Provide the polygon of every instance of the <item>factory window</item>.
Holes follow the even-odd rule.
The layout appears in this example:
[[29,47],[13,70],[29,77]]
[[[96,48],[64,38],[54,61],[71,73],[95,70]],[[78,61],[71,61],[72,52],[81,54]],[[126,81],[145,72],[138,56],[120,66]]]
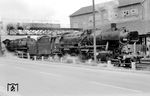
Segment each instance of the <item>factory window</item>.
[[118,17],[118,14],[116,13],[114,14],[115,18]]
[[122,16],[125,17],[126,17],[130,15],[130,11],[128,10],[123,10],[122,12]]
[[130,11],[131,15],[138,15],[138,9],[131,9]]
[[118,13],[114,12],[116,13],[113,13],[112,18],[116,19],[118,17]]

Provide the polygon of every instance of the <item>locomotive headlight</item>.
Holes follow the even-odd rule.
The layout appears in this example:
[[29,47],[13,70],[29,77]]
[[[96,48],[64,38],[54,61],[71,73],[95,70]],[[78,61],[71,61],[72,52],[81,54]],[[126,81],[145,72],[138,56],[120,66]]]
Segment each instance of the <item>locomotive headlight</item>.
[[124,43],[125,42],[129,40],[127,38],[123,38]]
[[120,43],[123,44],[127,44],[129,40],[128,39],[127,37],[121,37],[120,39]]

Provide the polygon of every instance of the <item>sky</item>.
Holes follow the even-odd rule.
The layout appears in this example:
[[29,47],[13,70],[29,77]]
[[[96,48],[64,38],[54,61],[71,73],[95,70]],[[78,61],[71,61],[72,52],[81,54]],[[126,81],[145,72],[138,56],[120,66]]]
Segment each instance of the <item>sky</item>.
[[[0,0],[0,17],[1,17],[3,21],[3,19],[12,20],[30,21],[38,21],[42,20],[44,22],[49,21],[47,22],[54,23],[60,23],[61,25],[61,27],[69,27],[69,16],[76,11],[82,7],[83,7],[87,6],[92,5],[92,0]],[[112,1],[110,0],[95,0],[95,4],[104,3],[102,2]]]

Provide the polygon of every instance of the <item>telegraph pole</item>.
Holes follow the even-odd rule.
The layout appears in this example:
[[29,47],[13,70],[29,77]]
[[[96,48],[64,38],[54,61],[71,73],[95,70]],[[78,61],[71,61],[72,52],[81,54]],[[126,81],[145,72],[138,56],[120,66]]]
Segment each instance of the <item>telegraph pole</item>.
[[1,33],[2,29],[2,21],[0,16],[0,57],[2,54],[2,45],[1,44],[3,43],[1,43],[2,31]]
[[97,61],[96,50],[96,35],[95,30],[96,32],[95,28],[96,30],[95,23],[95,2],[96,1],[92,0],[93,12],[93,35],[94,33],[93,39],[94,43],[93,41],[94,51],[94,61],[95,65],[94,63],[95,66]]

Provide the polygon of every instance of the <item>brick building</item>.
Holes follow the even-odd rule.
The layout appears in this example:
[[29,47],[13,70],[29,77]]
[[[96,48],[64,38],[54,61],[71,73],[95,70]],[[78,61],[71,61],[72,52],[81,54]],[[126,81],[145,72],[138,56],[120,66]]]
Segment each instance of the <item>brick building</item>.
[[[138,31],[140,35],[141,43],[147,45],[149,48],[150,49],[150,28],[150,0],[118,0],[118,5],[115,7],[113,9],[113,13],[111,14],[111,18],[112,20],[109,19],[110,16],[109,11],[112,11],[112,9],[110,10],[108,10],[107,6],[109,6],[114,2],[112,1],[96,5],[95,16],[96,28],[105,29],[110,27],[110,23],[117,23],[117,27],[119,28],[122,27],[126,27],[128,30],[133,31]],[[76,28],[91,29],[93,25],[93,24],[92,6],[89,6],[81,8],[72,14],[70,16],[70,24],[71,28]],[[97,7],[98,5],[98,9]]]

